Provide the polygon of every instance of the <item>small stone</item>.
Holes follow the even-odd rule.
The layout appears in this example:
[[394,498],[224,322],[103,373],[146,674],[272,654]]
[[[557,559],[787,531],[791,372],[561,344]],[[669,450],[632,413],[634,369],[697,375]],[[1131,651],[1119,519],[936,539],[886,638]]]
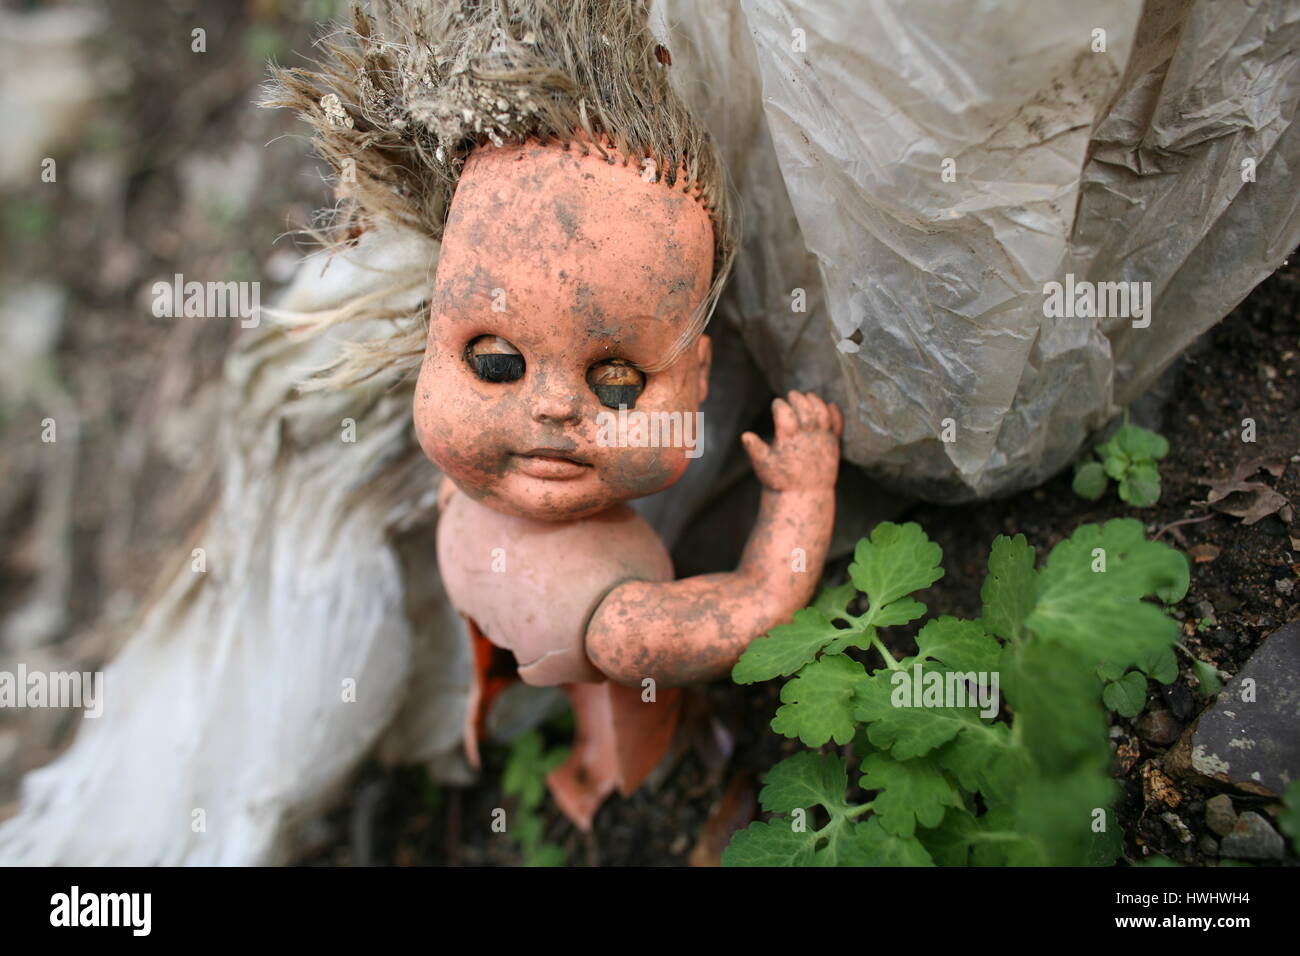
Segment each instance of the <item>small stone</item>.
[[1160,687],[1161,696],[1174,715],[1181,721],[1187,721],[1195,711],[1195,704],[1190,690],[1182,682]]
[[1246,811],[1239,816],[1233,829],[1221,842],[1221,854],[1227,857],[1236,859],[1279,860],[1283,858],[1285,850],[1283,837],[1259,815],[1251,811]]
[[1203,834],[1198,841],[1198,848],[1204,856],[1213,857],[1218,857],[1220,850],[1218,840],[1208,834]]
[[1231,832],[1237,821],[1237,817],[1230,797],[1225,794],[1219,794],[1207,801],[1205,815],[1206,823],[1210,830],[1221,836],[1226,836]]
[[1274,581],[1274,586],[1276,591],[1285,596],[1291,595],[1295,586],[1295,579],[1291,578],[1279,579]]
[[1238,635],[1234,632],[1225,628],[1216,628],[1206,632],[1205,637],[1211,642],[1223,646],[1232,646],[1238,642]]
[[1168,746],[1177,740],[1182,731],[1182,725],[1169,711],[1161,709],[1148,712],[1136,721],[1134,727],[1139,736],[1150,743],[1162,746]]
[[1203,600],[1198,602],[1195,607],[1198,618],[1206,620],[1208,624],[1212,625],[1217,624],[1217,618],[1215,614],[1215,609],[1212,603]]
[[1166,812],[1161,814],[1161,819],[1173,832],[1180,843],[1187,844],[1191,843],[1193,839],[1193,835],[1185,823],[1175,814],[1171,812]]

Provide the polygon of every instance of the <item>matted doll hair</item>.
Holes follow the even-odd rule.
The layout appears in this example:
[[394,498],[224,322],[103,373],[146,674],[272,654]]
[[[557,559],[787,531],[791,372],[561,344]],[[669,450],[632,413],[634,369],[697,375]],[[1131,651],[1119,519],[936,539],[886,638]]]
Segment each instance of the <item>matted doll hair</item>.
[[[369,14],[354,0],[350,26],[337,28],[318,42],[322,55],[315,70],[276,69],[262,106],[294,108],[312,127],[317,151],[334,169],[339,202],[311,232],[329,247],[340,248],[367,227],[387,220],[439,241],[462,165],[474,146],[535,140],[560,143],[616,161],[602,143],[613,146],[623,158],[648,158],[663,185],[692,193],[712,215],[715,248],[711,289],[667,357],[647,372],[668,367],[703,331],[728,275],[735,252],[736,232],[723,164],[712,138],[672,89],[668,75],[671,56],[651,32],[646,0],[375,0]],[[424,349],[424,315],[414,323],[400,316],[393,336],[347,346],[342,356],[311,384],[317,387],[355,382],[385,372],[416,368]],[[284,316],[290,323],[320,328],[350,319],[383,317],[365,302],[324,314]]]

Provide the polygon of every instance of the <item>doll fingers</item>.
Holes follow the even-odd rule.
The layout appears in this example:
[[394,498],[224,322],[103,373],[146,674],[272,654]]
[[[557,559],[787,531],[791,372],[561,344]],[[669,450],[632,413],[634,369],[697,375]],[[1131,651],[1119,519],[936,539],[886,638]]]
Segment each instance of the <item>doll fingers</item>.
[[815,419],[808,396],[793,390],[788,393],[787,400],[794,411],[798,420],[799,427],[806,430],[815,426]]
[[777,439],[789,437],[796,433],[799,429],[799,421],[796,411],[784,400],[778,398],[773,400],[772,409]]
[[838,437],[842,436],[844,428],[844,420],[843,415],[837,404],[832,402],[828,404],[828,410],[831,416],[832,424],[833,433]]
[[770,448],[754,432],[746,432],[741,435],[742,444],[756,467],[761,467],[766,461],[770,453]]
[[825,402],[816,393],[807,393],[807,399],[815,426],[818,430],[829,431],[832,427],[832,418]]

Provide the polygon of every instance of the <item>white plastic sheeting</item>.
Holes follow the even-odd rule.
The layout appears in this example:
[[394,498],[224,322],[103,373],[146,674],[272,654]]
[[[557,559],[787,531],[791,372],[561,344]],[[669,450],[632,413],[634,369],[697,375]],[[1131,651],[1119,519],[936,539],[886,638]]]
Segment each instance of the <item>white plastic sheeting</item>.
[[[950,500],[996,495],[1039,483],[1072,460],[1089,434],[1145,389],[1192,340],[1225,315],[1300,242],[1300,134],[1293,128],[1300,88],[1300,5],[1293,2],[1005,0],[741,0],[741,7],[673,1],[669,17],[692,61],[681,87],[714,117],[745,207],[746,241],[728,317],[737,324],[775,390],[815,387],[847,410],[845,455],[887,484],[921,496]],[[1150,315],[1046,315],[1044,287],[1068,278],[1081,283],[1150,283]],[[781,176],[754,153],[770,134]],[[789,219],[792,213],[817,266],[811,273]],[[797,287],[807,294],[807,312],[793,312]],[[768,129],[758,132],[752,113],[761,108]]]

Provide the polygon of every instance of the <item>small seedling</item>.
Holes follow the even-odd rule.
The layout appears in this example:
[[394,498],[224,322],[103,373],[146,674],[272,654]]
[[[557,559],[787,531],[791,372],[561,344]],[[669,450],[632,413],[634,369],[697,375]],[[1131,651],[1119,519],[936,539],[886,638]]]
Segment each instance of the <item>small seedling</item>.
[[1157,462],[1167,455],[1169,448],[1167,440],[1161,435],[1138,426],[1125,424],[1107,441],[1096,446],[1094,451],[1100,460],[1084,459],[1077,465],[1072,486],[1075,493],[1088,500],[1098,500],[1105,492],[1111,478],[1117,481],[1120,499],[1135,507],[1147,507],[1157,503],[1161,492]]
[[538,731],[530,731],[513,739],[506,763],[502,785],[504,793],[515,798],[517,802],[509,830],[517,836],[527,866],[563,866],[566,861],[562,847],[544,841],[544,823],[538,811],[546,795],[545,779],[547,774],[565,761],[568,755],[567,747],[544,752],[542,737]]

